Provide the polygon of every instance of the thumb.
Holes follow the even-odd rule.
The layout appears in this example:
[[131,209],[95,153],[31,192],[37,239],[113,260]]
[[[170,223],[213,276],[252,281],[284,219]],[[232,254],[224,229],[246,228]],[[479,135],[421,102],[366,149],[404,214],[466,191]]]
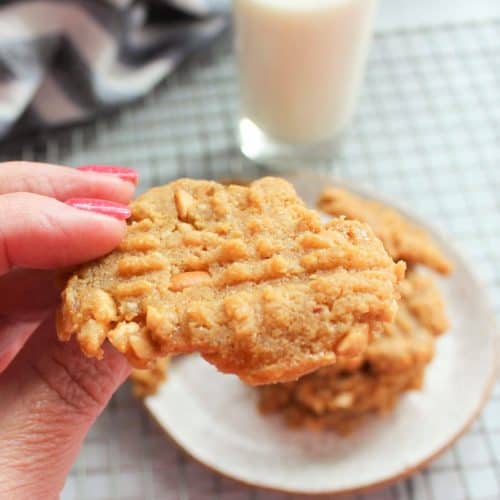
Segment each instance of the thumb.
[[106,405],[112,394],[128,375],[130,370],[125,358],[109,346],[105,350],[105,357],[101,361],[85,358],[74,342],[62,343],[57,340],[54,328],[54,317],[43,324],[0,378],[0,443],[0,498],[57,498],[67,475],[78,454],[82,442],[90,427]]
[[13,267],[22,267],[44,269],[69,266],[93,259],[110,251],[118,245],[124,234],[126,226],[123,220],[129,216],[130,212],[127,206],[103,200],[93,200],[73,201],[81,210],[52,198],[30,193],[11,193],[0,196],[0,213],[2,217],[0,221],[0,276]]

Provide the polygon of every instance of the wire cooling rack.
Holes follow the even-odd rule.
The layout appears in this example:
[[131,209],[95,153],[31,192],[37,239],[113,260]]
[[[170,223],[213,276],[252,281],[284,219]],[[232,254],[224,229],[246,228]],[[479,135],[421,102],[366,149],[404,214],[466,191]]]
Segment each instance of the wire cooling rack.
[[[407,204],[409,208],[446,231],[463,251],[490,292],[500,318],[500,21],[397,32],[376,36],[371,54],[364,91],[356,118],[339,157],[328,168],[345,177],[377,189]],[[141,170],[141,190],[178,176],[211,177],[244,175],[254,168],[239,157],[235,139],[237,91],[228,35],[206,53],[185,66],[143,102],[93,124],[0,150],[0,159],[25,158],[68,164],[106,163],[131,165]],[[113,399],[88,436],[63,492],[62,499],[282,499],[286,496],[249,489],[219,477],[187,458],[166,440],[124,386]],[[351,498],[371,500],[489,500],[500,498],[500,384],[485,411],[467,435],[423,472],[378,493]]]

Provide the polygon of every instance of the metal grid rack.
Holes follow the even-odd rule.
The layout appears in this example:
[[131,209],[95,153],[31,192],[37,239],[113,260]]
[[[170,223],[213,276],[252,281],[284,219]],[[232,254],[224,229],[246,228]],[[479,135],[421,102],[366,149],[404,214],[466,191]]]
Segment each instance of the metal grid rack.
[[[371,54],[365,88],[355,120],[338,159],[329,165],[337,174],[371,186],[405,202],[414,211],[441,227],[458,244],[490,291],[500,320],[500,20],[483,23],[395,32],[376,36]],[[199,177],[238,176],[254,168],[239,158],[235,138],[237,95],[230,45],[227,36],[201,57],[192,60],[143,102],[92,124],[0,151],[0,159],[19,157],[74,165],[94,162],[131,165],[140,169],[142,189],[182,175]],[[62,499],[281,499],[286,497],[250,489],[219,477],[184,456],[161,433],[123,387],[87,437],[79,459],[67,481]],[[426,470],[386,490],[351,498],[371,500],[483,500],[500,498],[500,384],[492,400],[468,434]]]

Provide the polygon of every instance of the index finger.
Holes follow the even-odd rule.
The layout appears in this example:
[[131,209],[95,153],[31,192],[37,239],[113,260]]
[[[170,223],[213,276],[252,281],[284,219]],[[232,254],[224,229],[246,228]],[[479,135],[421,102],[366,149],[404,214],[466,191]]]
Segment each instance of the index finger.
[[[70,198],[79,198],[83,197],[104,199],[121,203],[128,203],[133,195],[134,184],[124,180],[117,175],[110,175],[110,169],[102,169],[102,173],[98,173],[94,170],[80,170],[68,167],[32,162],[6,162],[0,164],[0,194],[19,192],[27,192],[42,195],[64,201]],[[122,171],[135,172],[130,169],[122,169]]]

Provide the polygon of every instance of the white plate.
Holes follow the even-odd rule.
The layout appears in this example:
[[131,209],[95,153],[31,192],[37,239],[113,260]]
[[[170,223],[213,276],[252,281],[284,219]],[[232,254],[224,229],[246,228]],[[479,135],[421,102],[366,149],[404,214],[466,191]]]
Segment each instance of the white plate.
[[[405,214],[429,230],[455,264],[455,271],[451,277],[440,282],[453,325],[450,331],[439,340],[437,356],[428,371],[424,391],[406,394],[393,414],[385,417],[374,417],[360,430],[348,438],[287,429],[278,416],[265,418],[256,411],[257,395],[255,389],[247,387],[234,376],[224,375],[197,356],[180,358],[173,363],[167,384],[163,386],[158,394],[145,400],[145,405],[154,418],[176,443],[194,458],[217,472],[248,484],[270,489],[303,494],[330,494],[362,491],[394,482],[422,467],[453,443],[468,427],[486,402],[493,384],[495,368],[495,318],[488,305],[484,287],[480,286],[450,243],[421,221]],[[290,178],[305,201],[313,206],[322,186],[334,183],[370,196],[370,194],[326,175],[301,173]]]

